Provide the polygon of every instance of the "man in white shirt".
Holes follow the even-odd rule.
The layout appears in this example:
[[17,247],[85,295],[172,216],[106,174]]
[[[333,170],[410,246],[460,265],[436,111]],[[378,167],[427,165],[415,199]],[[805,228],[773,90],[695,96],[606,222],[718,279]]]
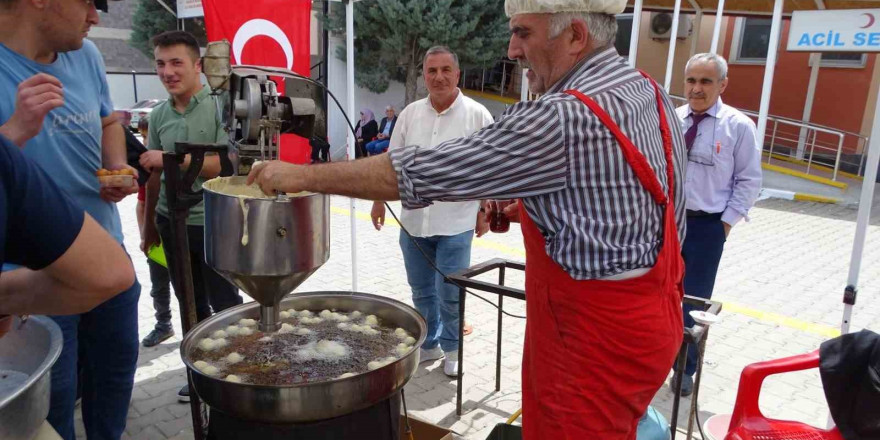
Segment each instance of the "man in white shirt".
[[[720,96],[728,84],[727,63],[723,57],[709,53],[694,55],[685,66],[685,93],[689,103],[676,109],[681,122],[688,154],[686,182],[687,233],[682,246],[682,254],[685,264],[684,290],[686,295],[710,299],[713,291],[717,271],[726,238],[734,224],[745,218],[756,200],[761,188],[762,174],[760,162],[761,146],[756,137],[756,126],[750,118],[736,109],[722,103]],[[691,395],[697,357],[696,350],[690,348],[682,388],[682,396]],[[693,308],[684,306],[684,326],[690,328],[694,323],[688,312]]]
[[[444,373],[449,376],[456,376],[458,358],[459,288],[445,282],[442,276],[434,270],[421,251],[425,253],[444,274],[451,274],[470,266],[471,243],[476,229],[478,237],[488,229],[488,223],[479,214],[480,208],[479,202],[439,202],[424,208],[412,210],[403,209],[400,219],[402,224],[412,235],[418,246],[401,230],[400,244],[415,306],[427,321],[428,333],[420,354],[421,362],[437,360],[445,356]],[[423,61],[423,74],[429,97],[410,103],[400,114],[390,142],[389,150],[410,145],[432,148],[447,140],[468,136],[493,123],[492,115],[484,106],[465,96],[457,87],[460,76],[458,58],[448,47],[436,46],[428,50]],[[374,202],[371,215],[377,231],[384,224],[385,210],[383,202]]]

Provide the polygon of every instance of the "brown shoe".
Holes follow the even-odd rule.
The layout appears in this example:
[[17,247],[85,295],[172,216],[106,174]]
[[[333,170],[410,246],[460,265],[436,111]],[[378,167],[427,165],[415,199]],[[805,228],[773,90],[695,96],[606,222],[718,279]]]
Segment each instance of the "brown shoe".
[[463,332],[464,336],[467,336],[473,333],[473,326],[467,323],[464,324]]

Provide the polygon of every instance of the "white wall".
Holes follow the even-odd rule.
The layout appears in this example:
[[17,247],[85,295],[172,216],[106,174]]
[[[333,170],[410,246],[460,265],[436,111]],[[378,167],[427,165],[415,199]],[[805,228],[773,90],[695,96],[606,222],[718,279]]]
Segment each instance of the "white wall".
[[[112,99],[115,108],[130,108],[135,102],[135,83],[131,74],[125,74],[109,73],[106,75]],[[133,75],[136,81],[137,93],[137,100],[154,99],[166,99],[169,95],[155,74],[146,75],[145,74]]]

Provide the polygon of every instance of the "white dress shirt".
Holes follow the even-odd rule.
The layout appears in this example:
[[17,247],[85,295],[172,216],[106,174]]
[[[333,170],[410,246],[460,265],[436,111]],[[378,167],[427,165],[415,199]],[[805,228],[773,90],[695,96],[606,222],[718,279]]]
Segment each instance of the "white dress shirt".
[[[482,105],[458,91],[458,95],[452,105],[442,112],[438,113],[427,98],[416,101],[407,106],[400,114],[389,144],[389,151],[402,146],[418,146],[419,149],[432,148],[447,140],[469,136],[484,127],[493,123],[493,119],[489,111]],[[404,209],[400,217],[403,226],[414,236],[422,237],[455,235],[474,229],[476,224],[476,216],[479,209],[479,202],[437,202],[427,207],[416,209]]]
[[[688,154],[686,181],[686,206],[688,210],[696,210],[712,213],[723,213],[721,220],[732,226],[747,216],[749,210],[754,204],[760,192],[762,180],[761,159],[761,144],[756,140],[756,124],[747,116],[734,108],[724,104],[720,99],[706,112],[709,116],[701,121],[692,147]],[[681,122],[682,132],[686,132],[693,123],[689,104],[675,109]]]

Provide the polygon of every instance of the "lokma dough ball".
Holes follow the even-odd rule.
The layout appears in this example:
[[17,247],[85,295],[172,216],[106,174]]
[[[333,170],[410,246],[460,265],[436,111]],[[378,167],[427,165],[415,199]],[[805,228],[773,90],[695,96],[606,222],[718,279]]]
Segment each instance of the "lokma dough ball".
[[217,349],[224,347],[228,345],[228,340],[224,338],[220,338],[222,339],[215,339],[214,342],[214,348]]
[[352,326],[352,325],[345,323],[339,323],[336,327],[342,330],[351,330]]
[[252,327],[257,325],[257,321],[253,319],[242,319],[238,322],[240,326],[248,327]]
[[297,315],[298,311],[293,308],[289,309],[288,308],[287,313],[288,313],[292,316]]
[[394,329],[394,333],[398,338],[402,340],[406,339],[409,336],[405,329],[399,328]]
[[326,340],[322,340],[317,343],[316,347],[316,351],[320,354],[325,355],[329,357],[335,357],[340,358],[346,356],[348,353],[348,348],[334,341]]
[[311,311],[307,310],[303,310],[298,313],[300,317],[309,317],[313,316],[313,313]]
[[242,361],[244,359],[242,355],[236,352],[233,352],[226,356],[225,360],[230,364],[235,364]]
[[254,330],[252,328],[248,327],[241,327],[239,331],[239,335],[244,336],[248,336],[253,334],[254,332]]
[[411,337],[407,337],[404,341],[405,344],[409,345],[413,345],[416,343],[416,339],[410,336]]
[[332,312],[328,310],[324,310],[319,313],[319,315],[320,317],[326,319],[330,319],[332,315]]
[[289,312],[285,311],[281,311],[279,314],[281,319],[286,319],[290,318],[291,314]]
[[210,351],[216,348],[216,345],[214,340],[210,338],[204,338],[198,343],[198,347],[203,350],[206,351]]
[[285,323],[284,322],[278,332],[279,334],[283,334],[294,333],[296,329],[295,327],[289,324]]
[[274,339],[270,336],[264,336],[257,341],[261,342],[265,342],[263,343],[270,342]]
[[208,365],[204,369],[200,370],[205,374],[211,376],[215,376],[219,374],[219,369],[216,367],[212,365]]
[[404,343],[402,343],[397,346],[395,350],[398,355],[402,357],[403,356],[410,352],[412,348],[411,346]]
[[200,371],[210,365],[207,362],[200,360],[193,363],[194,368],[195,368]]
[[238,326],[234,325],[230,325],[224,330],[227,334],[227,336],[236,336],[240,334],[240,329]]
[[242,381],[240,377],[235,375],[229,375],[224,379],[227,381],[237,383],[241,383]]
[[372,326],[377,326],[378,324],[378,320],[376,316],[374,315],[368,315],[365,320],[365,324]]
[[220,339],[225,338],[229,335],[223,330],[218,330],[212,333],[212,338],[216,339]]
[[361,317],[363,314],[359,311],[353,311],[350,316],[352,319],[356,319]]
[[306,328],[296,328],[295,334],[301,336],[310,334],[312,331]]

